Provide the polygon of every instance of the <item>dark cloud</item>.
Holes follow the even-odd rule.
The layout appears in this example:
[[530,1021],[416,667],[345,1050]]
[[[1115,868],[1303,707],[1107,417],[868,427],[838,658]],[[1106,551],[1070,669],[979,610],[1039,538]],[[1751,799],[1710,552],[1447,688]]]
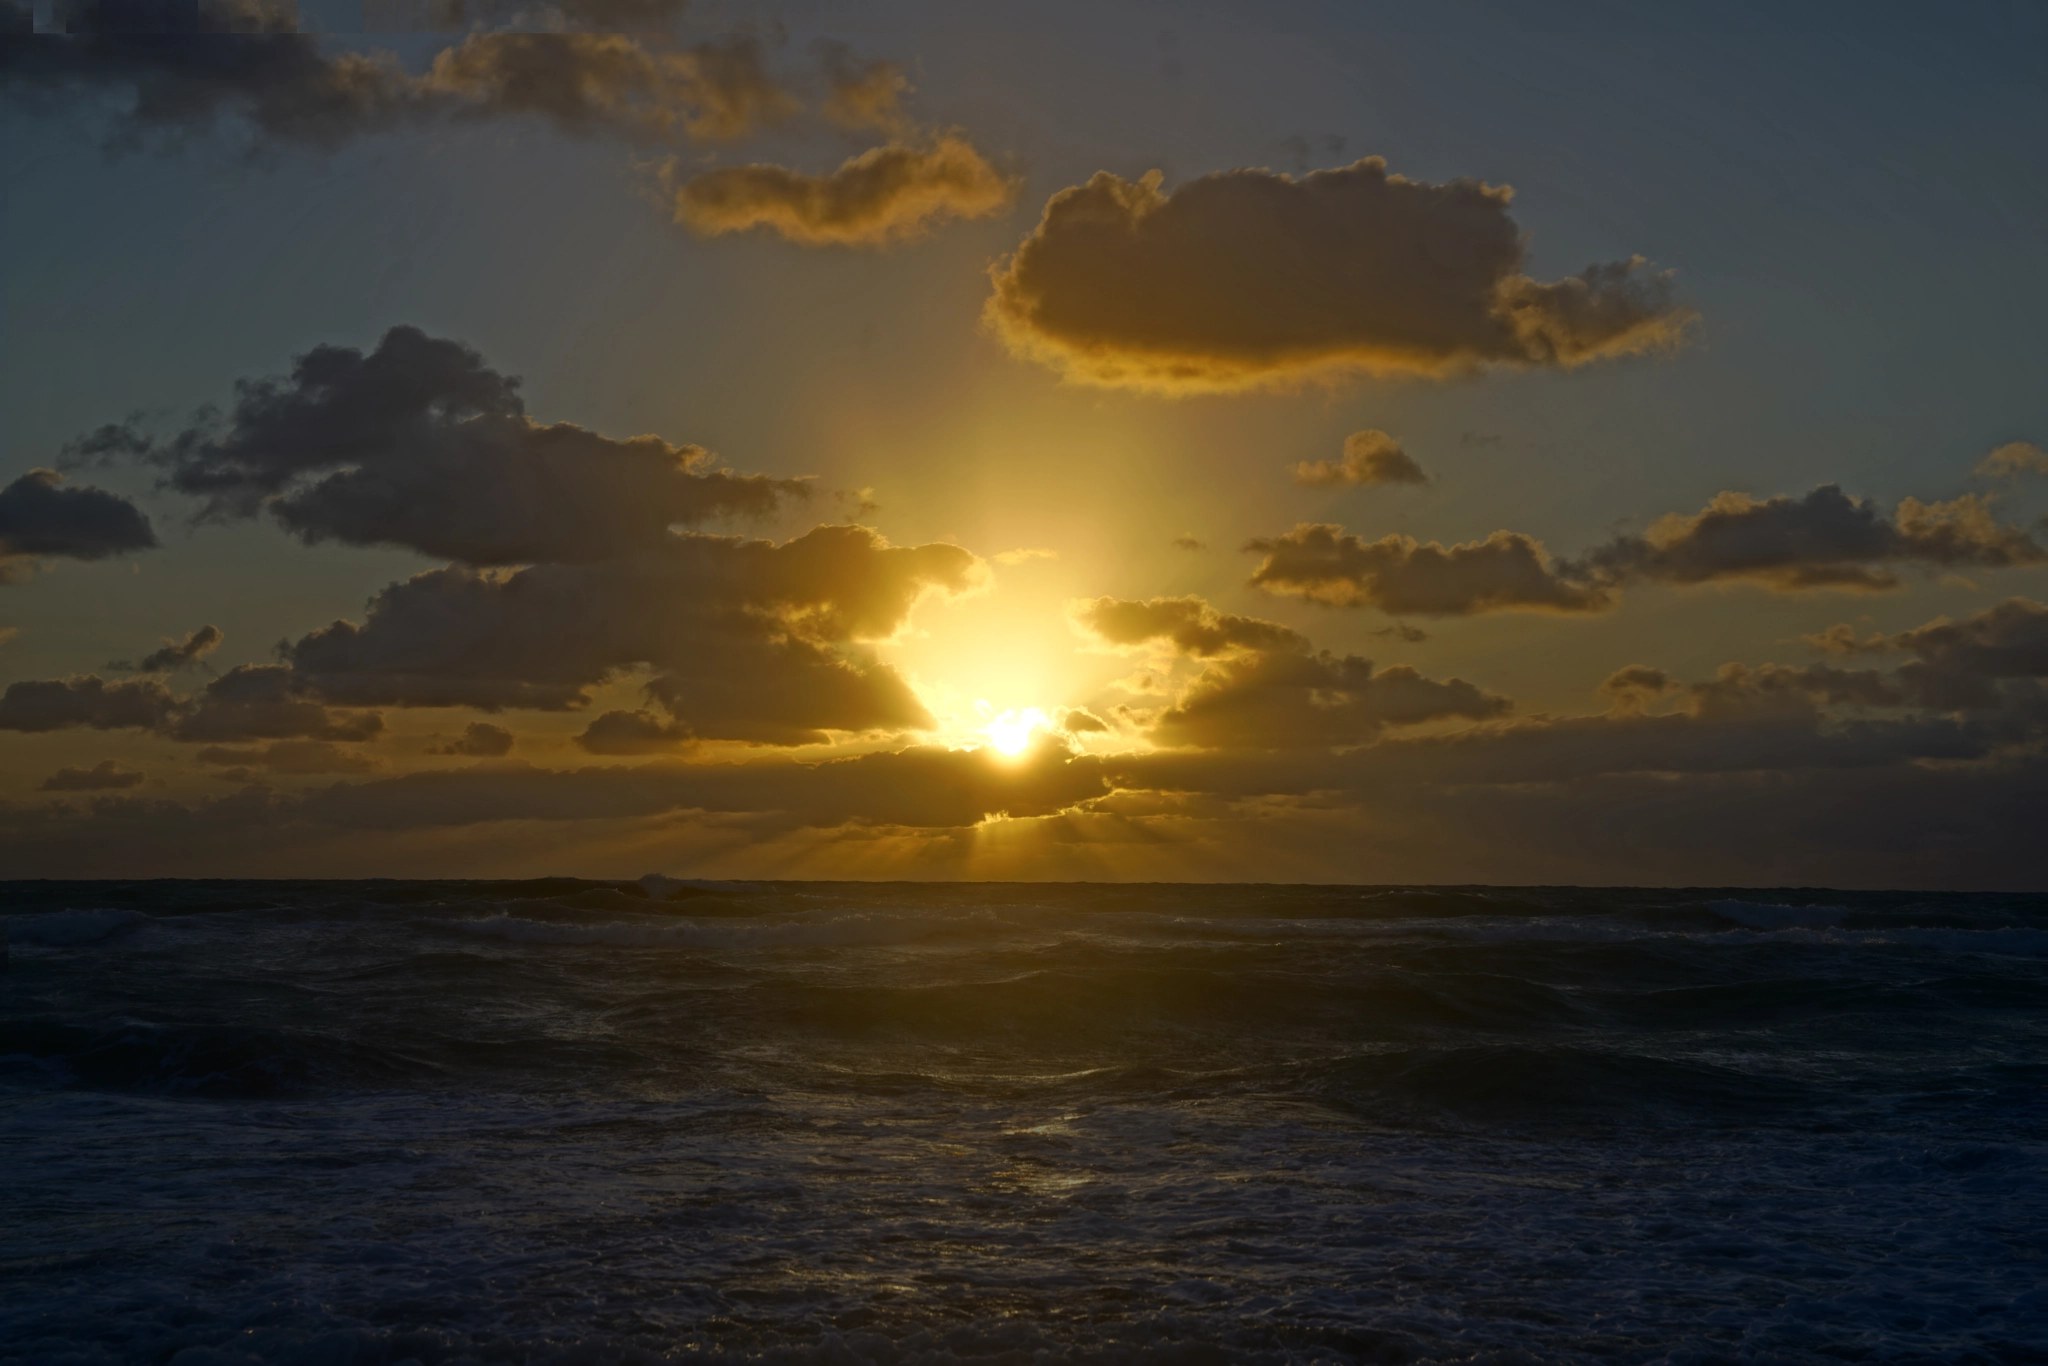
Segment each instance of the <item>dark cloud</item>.
[[1557,569],[1566,578],[1607,586],[1644,580],[1686,585],[1720,581],[1750,581],[1780,591],[1815,589],[1885,590],[1899,586],[1894,566],[1913,565],[1925,568],[2003,567],[2048,563],[2048,551],[2022,530],[1996,522],[1987,499],[1968,494],[1949,503],[1924,503],[1908,496],[1890,518],[1873,502],[1845,494],[1837,485],[1824,485],[1799,498],[1782,495],[1762,500],[1737,492],[1723,492],[1698,514],[1665,516],[1642,535],[1622,535]]
[[68,792],[117,790],[136,786],[145,781],[146,774],[139,770],[127,768],[111,760],[104,760],[90,768],[63,767],[39,784],[39,791]]
[[1250,582],[1267,591],[1333,606],[1376,608],[1395,615],[1456,616],[1511,610],[1576,613],[1604,611],[1612,605],[1612,596],[1602,585],[1572,582],[1550,560],[1541,543],[1518,533],[1499,530],[1484,540],[1449,546],[1396,533],[1370,543],[1336,525],[1303,523],[1280,537],[1251,540],[1246,548],[1264,555]]
[[879,247],[921,236],[934,224],[950,218],[986,218],[1009,205],[1015,184],[995,170],[964,138],[948,132],[923,145],[892,143],[860,153],[825,175],[807,175],[772,163],[730,167],[701,172],[675,188],[675,220],[702,235],[719,235],[763,227],[801,245]]
[[96,560],[155,547],[158,543],[148,519],[127,500],[98,488],[64,488],[62,474],[38,467],[0,489],[0,583],[17,581],[38,556]]
[[1171,543],[1174,548],[1193,553],[1203,552],[1208,549],[1207,543],[1192,535],[1192,534],[1179,536],[1174,538]]
[[72,444],[73,459],[140,456],[166,467],[170,488],[205,500],[202,517],[233,520],[267,511],[307,543],[393,544],[475,564],[596,561],[664,542],[671,527],[725,515],[764,515],[807,488],[800,482],[717,470],[708,451],[646,435],[618,441],[568,423],[541,425],[526,415],[516,380],[489,368],[471,347],[403,326],[390,329],[372,352],[322,345],[298,358],[289,379],[240,380],[234,406],[159,442],[126,427],[106,427]]
[[110,98],[120,106],[110,148],[131,149],[152,141],[170,142],[238,120],[263,144],[294,144],[330,150],[360,135],[390,128],[421,112],[421,91],[390,56],[324,52],[317,36],[296,32],[295,7],[252,0],[88,0],[59,6],[60,31],[10,36],[0,51],[0,84],[12,100],[36,109],[76,96]]
[[[495,18],[545,17],[541,32],[475,32],[437,55],[425,75],[413,76],[391,54],[328,50],[318,35],[298,32],[295,6],[258,0],[91,0],[61,7],[64,32],[10,36],[0,71],[8,96],[34,109],[77,96],[108,98],[118,105],[114,150],[175,141],[232,122],[247,128],[258,150],[293,145],[331,150],[364,135],[448,119],[541,118],[569,135],[722,142],[788,121],[802,106],[767,73],[761,40],[744,32],[687,45],[657,35],[676,8],[655,0],[615,0],[525,7],[523,16],[487,14],[504,6],[425,5],[415,20],[386,25],[406,29],[456,29]],[[586,31],[594,27],[648,29],[648,36]]]
[[604,713],[592,721],[583,733],[575,738],[577,744],[592,754],[610,756],[634,756],[676,752],[690,748],[696,740],[688,725],[666,721],[646,710],[625,711],[613,710]]
[[896,548],[866,528],[832,524],[783,544],[696,535],[675,538],[658,553],[596,565],[539,565],[505,576],[452,567],[420,574],[379,594],[363,624],[339,621],[291,644],[285,654],[300,685],[334,703],[365,705],[573,708],[585,704],[589,689],[635,667],[655,670],[648,692],[700,736],[782,744],[822,743],[830,731],[898,730],[931,726],[932,718],[895,671],[874,661],[864,645],[896,634],[923,593],[962,593],[977,586],[986,570],[970,552],[942,543]]
[[264,746],[242,749],[225,746],[207,746],[193,756],[198,763],[217,766],[235,766],[242,774],[258,769],[279,775],[294,776],[372,772],[381,766],[374,756],[325,740],[298,739],[274,741]]
[[2048,605],[2017,596],[1959,621],[1944,616],[1914,630],[1858,640],[1850,626],[1840,625],[1806,640],[1817,648],[1836,655],[1879,655],[1902,652],[1914,656],[1896,670],[1900,694],[1917,704],[1938,708],[2048,715],[2048,696],[2039,680],[2048,679]]
[[384,726],[376,713],[338,714],[304,695],[286,667],[243,665],[217,678],[198,694],[183,696],[172,693],[159,678],[147,677],[111,683],[91,674],[62,679],[17,681],[0,694],[0,731],[42,732],[76,728],[141,730],[180,741],[217,742],[303,738],[354,742],[374,738]]
[[242,665],[211,681],[198,695],[180,701],[168,727],[158,726],[173,739],[192,742],[239,743],[260,740],[306,740],[357,742],[375,738],[385,728],[381,715],[374,712],[336,713],[309,694],[302,681],[289,667],[280,665]]
[[515,745],[515,736],[508,730],[485,722],[473,722],[468,725],[461,736],[449,743],[430,747],[428,754],[488,758],[503,757],[511,752]]
[[1511,704],[1460,679],[1434,681],[1403,665],[1377,671],[1372,661],[1315,650],[1301,634],[1273,623],[1218,612],[1198,597],[1134,601],[1103,598],[1075,605],[1074,620],[1106,642],[1120,647],[1169,646],[1180,654],[1207,661],[1206,666],[1144,729],[1155,742],[1169,746],[1282,748],[1360,744],[1391,728],[1454,718],[1479,720],[1503,714]]
[[1598,690],[1615,712],[1639,713],[1651,701],[1679,686],[1664,670],[1648,666],[1632,665],[1616,671],[1603,681]]
[[1674,345],[1692,314],[1674,300],[1670,277],[1650,272],[1639,258],[1589,268],[1577,276],[1545,284],[1525,276],[1526,237],[1507,212],[1512,191],[1468,179],[1433,185],[1388,174],[1382,158],[1296,178],[1249,168],[1207,175],[1163,195],[1158,171],[1135,183],[1106,172],[1052,196],[1036,229],[997,270],[985,318],[1013,351],[1085,382],[1172,392],[1237,389],[1356,372],[1449,376],[1491,365],[1566,366]]
[[114,663],[107,667],[127,672],[153,674],[175,672],[199,663],[224,641],[224,632],[209,623],[190,633],[182,640],[166,640],[164,646],[133,663]]
[[0,730],[36,733],[82,727],[104,730],[132,728],[163,731],[180,710],[180,701],[161,682],[151,677],[108,684],[95,674],[52,680],[28,680],[11,683],[0,697]]
[[1340,461],[1300,462],[1291,467],[1296,484],[1313,487],[1364,486],[1391,484],[1427,484],[1429,478],[1398,441],[1382,431],[1368,429],[1352,433],[1345,439]]

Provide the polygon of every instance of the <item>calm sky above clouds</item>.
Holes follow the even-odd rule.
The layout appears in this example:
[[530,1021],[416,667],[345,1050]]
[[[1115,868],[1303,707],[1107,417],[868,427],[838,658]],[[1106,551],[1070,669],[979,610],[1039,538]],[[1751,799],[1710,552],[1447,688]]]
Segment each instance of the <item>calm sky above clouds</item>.
[[199,34],[42,7],[7,43],[0,587],[0,865],[19,873],[639,873],[2040,886],[2048,869],[2026,814],[2048,796],[2048,340],[2047,24],[2029,7],[1624,10],[1616,6],[876,5],[376,10],[304,5],[293,32],[275,10],[221,6]]

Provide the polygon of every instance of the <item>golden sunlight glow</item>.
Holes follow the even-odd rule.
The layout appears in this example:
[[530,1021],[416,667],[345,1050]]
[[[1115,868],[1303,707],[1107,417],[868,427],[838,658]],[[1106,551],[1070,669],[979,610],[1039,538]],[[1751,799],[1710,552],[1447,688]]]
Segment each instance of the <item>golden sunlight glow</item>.
[[984,729],[992,747],[1005,756],[1017,756],[1026,749],[1034,732],[1051,727],[1050,719],[1044,711],[1038,708],[1005,711],[993,718]]

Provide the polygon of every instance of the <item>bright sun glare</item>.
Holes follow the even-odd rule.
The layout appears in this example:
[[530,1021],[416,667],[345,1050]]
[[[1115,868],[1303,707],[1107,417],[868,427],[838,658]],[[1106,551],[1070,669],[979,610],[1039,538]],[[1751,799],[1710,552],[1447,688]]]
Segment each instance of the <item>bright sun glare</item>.
[[1051,721],[1043,710],[1037,708],[1007,710],[990,721],[985,728],[991,744],[998,752],[1006,756],[1017,756],[1025,750],[1034,731],[1049,727]]

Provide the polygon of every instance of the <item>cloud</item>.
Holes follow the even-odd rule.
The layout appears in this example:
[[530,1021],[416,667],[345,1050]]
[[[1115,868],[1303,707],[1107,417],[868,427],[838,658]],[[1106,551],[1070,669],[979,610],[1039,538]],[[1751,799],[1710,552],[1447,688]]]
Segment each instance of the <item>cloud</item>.
[[292,6],[247,0],[194,4],[143,1],[135,3],[72,4],[59,9],[66,31],[9,36],[1,82],[8,97],[35,110],[74,97],[112,96],[122,104],[109,143],[110,150],[132,150],[150,142],[171,143],[229,120],[242,122],[261,145],[290,144],[329,150],[361,135],[396,126],[419,112],[420,94],[397,61],[385,54],[324,53],[316,36],[297,32]]
[[1174,538],[1170,543],[1174,548],[1193,553],[1205,552],[1209,547],[1207,543],[1189,533]]
[[675,752],[693,747],[696,739],[688,726],[677,722],[665,722],[651,712],[612,710],[598,716],[574,742],[592,754],[611,756],[644,755]]
[[1433,185],[1389,174],[1381,158],[1301,177],[1248,168],[1206,175],[1164,195],[1158,171],[1132,183],[1106,171],[1052,196],[1035,231],[995,270],[985,320],[1014,352],[1085,383],[1178,393],[1283,385],[1350,372],[1446,377],[1493,366],[1566,367],[1675,345],[1693,314],[1675,301],[1670,275],[1652,273],[1639,258],[1589,268],[1577,276],[1545,284],[1523,275],[1525,236],[1507,212],[1512,191],[1468,179]]
[[1071,754],[1061,742],[1041,741],[1016,760],[1003,760],[988,749],[960,750],[923,746],[814,763],[693,764],[658,761],[636,766],[549,770],[510,765],[480,771],[422,772],[327,789],[309,796],[296,812],[307,818],[348,828],[400,830],[504,820],[618,819],[670,811],[697,810],[753,815],[764,826],[962,828],[999,813],[1022,817],[1047,815],[1107,792],[1100,760]]
[[198,694],[183,696],[172,693],[158,677],[146,677],[112,683],[90,674],[61,679],[17,681],[0,694],[0,731],[41,732],[78,728],[139,730],[182,741],[213,742],[307,738],[354,742],[374,738],[384,726],[377,713],[338,714],[305,696],[289,669],[279,666],[243,665],[216,679]]
[[1296,484],[1313,487],[1362,486],[1392,484],[1427,484],[1428,477],[1397,441],[1382,431],[1367,429],[1350,434],[1345,440],[1340,461],[1299,462],[1291,467]]
[[0,730],[36,733],[83,727],[103,730],[135,728],[156,731],[164,729],[180,709],[180,702],[160,681],[145,678],[108,684],[95,674],[50,680],[27,680],[11,683],[0,697]]
[[127,672],[153,674],[175,672],[200,662],[224,641],[224,632],[209,623],[190,633],[182,640],[166,640],[164,646],[133,663],[114,663],[107,667]]
[[1916,704],[1930,707],[2011,713],[2048,722],[2048,692],[2040,681],[2048,678],[2048,604],[2016,596],[1958,621],[1943,616],[1915,629],[1891,635],[1876,634],[1859,642],[1850,626],[1839,625],[1805,640],[1826,653],[1855,656],[1903,653],[1915,655],[1895,672],[1901,696]]
[[858,64],[852,57],[850,47],[840,42],[819,43],[819,53],[830,91],[822,111],[831,122],[850,130],[870,129],[888,134],[899,134],[907,130],[909,124],[901,108],[902,99],[912,90],[901,64],[883,59]]
[[1644,665],[1631,665],[1616,671],[1602,682],[1597,691],[1608,699],[1611,710],[1620,713],[1639,713],[1651,701],[1679,686],[1664,670]]
[[1071,603],[1068,612],[1077,625],[1110,646],[1126,648],[1157,644],[1193,658],[1208,659],[1235,652],[1306,650],[1308,639],[1281,624],[1216,611],[1202,598],[1194,596],[1132,600],[1105,597]]
[[175,740],[192,742],[237,743],[259,740],[309,740],[356,742],[375,738],[384,728],[382,716],[375,712],[336,713],[312,696],[301,678],[284,665],[242,665],[211,681],[197,696],[177,700],[168,725],[159,722],[156,728]]
[[1250,540],[1245,548],[1265,555],[1250,581],[1266,591],[1339,607],[1374,607],[1393,615],[1456,616],[1511,610],[1580,613],[1604,611],[1613,604],[1610,593],[1601,585],[1570,582],[1537,541],[1518,533],[1498,530],[1484,540],[1446,546],[1396,533],[1369,543],[1335,525],[1302,523],[1280,537]]
[[202,518],[227,521],[268,512],[303,541],[398,545],[474,564],[595,561],[662,544],[672,526],[723,516],[763,516],[808,490],[802,482],[719,470],[701,446],[676,446],[654,435],[615,440],[568,423],[541,425],[526,415],[517,380],[486,367],[480,354],[461,343],[402,326],[390,329],[371,353],[325,344],[297,358],[289,378],[239,381],[234,406],[225,416],[207,411],[177,435],[158,441],[127,426],[104,427],[68,447],[72,459],[142,458],[166,468],[170,488],[204,500]]
[[1138,601],[1101,598],[1074,605],[1073,620],[1109,644],[1124,648],[1167,646],[1185,656],[1206,661],[1205,667],[1146,728],[1153,741],[1167,746],[1278,748],[1359,744],[1376,737],[1388,728],[1454,718],[1485,719],[1507,712],[1511,703],[1460,679],[1434,681],[1403,665],[1377,671],[1372,661],[1314,650],[1305,637],[1279,624],[1217,612],[1200,598],[1184,597]]
[[948,132],[923,145],[892,143],[863,151],[825,175],[809,175],[769,163],[711,169],[690,178],[674,190],[675,221],[707,237],[766,227],[789,241],[808,246],[882,247],[924,235],[939,220],[984,218],[1002,210],[1013,198],[1015,183],[1001,175],[961,136]]
[[655,140],[729,141],[789,122],[802,106],[767,74],[763,44],[751,34],[735,34],[692,45],[661,44],[616,33],[479,33],[438,54],[418,87],[423,96],[452,96],[454,114],[464,118],[541,117],[566,133],[579,136],[606,135]]
[[332,702],[354,705],[517,707],[561,710],[584,706],[590,688],[640,666],[654,670],[648,693],[702,737],[779,744],[821,743],[830,731],[915,730],[935,723],[898,674],[873,659],[866,645],[894,636],[926,592],[954,595],[978,588],[987,568],[971,553],[946,543],[897,548],[866,528],[831,524],[783,544],[699,535],[675,537],[658,552],[595,565],[538,565],[508,574],[452,567],[419,574],[378,594],[363,624],[340,620],[289,645],[284,654],[301,688]]
[[515,747],[515,738],[509,730],[485,722],[471,722],[460,737],[449,743],[430,747],[427,752],[431,754],[485,758],[504,757]]
[[1066,708],[1059,713],[1058,728],[1070,735],[1093,733],[1107,733],[1112,729],[1108,723],[1084,708]]
[[1976,466],[1975,474],[1987,477],[2015,477],[2025,473],[2048,474],[2048,452],[2030,442],[2016,441],[1997,447]]
[[1058,559],[1058,551],[1049,548],[1039,547],[1026,547],[1000,552],[991,557],[995,562],[1006,565],[1017,565],[1037,559]]
[[1562,576],[1600,587],[1644,580],[1687,585],[1721,581],[1749,581],[1781,592],[1814,589],[1887,590],[1900,584],[1890,566],[1904,564],[1944,568],[2048,564],[2048,552],[2022,530],[1996,522],[1988,500],[1969,494],[1947,503],[1924,503],[1908,496],[1889,519],[1874,502],[1844,494],[1837,485],[1824,485],[1799,498],[1781,495],[1763,501],[1739,492],[1722,492],[1698,514],[1665,516],[1642,535],[1623,535],[1558,568]]
[[127,768],[111,760],[103,760],[91,768],[71,767],[62,768],[39,784],[39,791],[68,792],[116,790],[137,786],[145,780],[146,774],[139,770]]
[[233,765],[246,769],[262,769],[276,774],[294,776],[372,772],[381,766],[375,757],[356,750],[346,749],[331,741],[301,739],[276,741],[262,747],[239,749],[223,746],[209,746],[198,751],[194,757],[197,763],[219,766]]
[[[658,3],[588,3],[539,7],[560,27],[545,32],[476,32],[437,54],[426,73],[415,77],[389,52],[328,51],[318,35],[298,32],[295,7],[261,0],[219,0],[198,4],[145,1],[65,6],[65,32],[11,36],[4,69],[5,94],[31,108],[46,108],[75,96],[112,96],[121,106],[109,146],[115,151],[170,144],[230,122],[246,128],[258,152],[291,145],[330,151],[362,136],[453,119],[540,118],[569,135],[723,142],[787,122],[802,106],[767,73],[761,41],[744,32],[686,45],[661,36],[575,31],[597,25],[659,30],[677,7]],[[493,7],[438,5],[419,28],[460,29]]]
[[14,582],[26,574],[37,556],[94,560],[152,548],[159,544],[148,519],[124,498],[96,488],[65,488],[62,474],[37,467],[0,489],[0,583]]

